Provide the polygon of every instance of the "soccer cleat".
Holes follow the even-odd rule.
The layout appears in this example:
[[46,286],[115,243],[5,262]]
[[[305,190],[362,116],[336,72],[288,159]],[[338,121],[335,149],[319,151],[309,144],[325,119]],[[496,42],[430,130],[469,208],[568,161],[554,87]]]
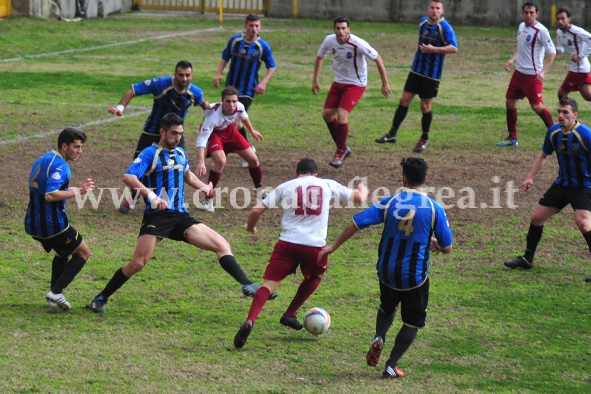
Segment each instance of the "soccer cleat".
[[379,362],[380,355],[384,345],[383,339],[379,336],[376,336],[366,356],[367,365],[375,367]]
[[501,147],[514,146],[518,146],[518,140],[516,139],[512,139],[508,138],[504,140],[497,143],[497,146]]
[[262,200],[263,199],[268,195],[268,191],[263,187],[259,187],[255,189],[255,190],[257,198],[258,199]]
[[248,319],[240,328],[236,334],[234,340],[234,344],[235,348],[240,349],[244,346],[252,330],[252,322]]
[[46,295],[46,301],[49,303],[54,303],[61,309],[65,311],[67,311],[71,309],[71,305],[70,304],[65,298],[63,294],[64,293],[57,293],[59,294],[54,293],[50,290]]
[[504,261],[504,265],[507,267],[511,269],[517,268],[530,269],[533,267],[533,262],[534,261],[530,262],[523,256],[519,256],[519,257]]
[[421,138],[417,143],[413,149],[413,152],[418,153],[420,153],[424,151],[428,145],[429,144],[429,140]]
[[334,157],[332,161],[329,162],[329,166],[330,165],[335,168],[339,168],[343,164],[345,159],[352,153],[351,149],[347,146],[344,152],[341,153],[337,150]]
[[393,367],[386,365],[386,367],[382,375],[383,379],[390,379],[394,378],[403,377],[404,373],[397,365]]
[[[249,166],[247,161],[246,160],[242,160],[241,167],[244,168],[248,168]],[[256,148],[255,150],[254,146],[251,146],[252,149],[255,154],[256,154]]]
[[383,136],[375,139],[376,144],[377,143],[381,143],[379,144],[388,143],[394,143],[397,141],[397,137],[395,136],[393,136],[388,133],[387,133]]
[[283,314],[280,320],[280,324],[294,329],[298,331],[302,329],[303,325],[299,322],[295,316],[290,318]]
[[129,200],[126,199],[123,203],[121,203],[119,208],[118,209],[119,212],[123,214],[125,214],[129,212],[130,210],[131,209]]
[[106,311],[105,304],[106,306],[107,300],[102,297],[104,296],[99,296],[97,297],[96,297],[91,301],[90,308],[93,312],[98,313],[105,313]]
[[[247,285],[241,285],[241,289],[244,296],[250,297],[254,297],[257,291],[260,286],[256,283],[252,283]],[[268,296],[268,300],[272,300],[276,299],[278,296],[277,292],[273,292]]]
[[589,277],[588,275],[585,279],[585,282],[591,282],[591,275]]
[[203,202],[200,208],[209,212],[213,213],[215,210],[214,205],[213,198],[207,197],[203,200]]

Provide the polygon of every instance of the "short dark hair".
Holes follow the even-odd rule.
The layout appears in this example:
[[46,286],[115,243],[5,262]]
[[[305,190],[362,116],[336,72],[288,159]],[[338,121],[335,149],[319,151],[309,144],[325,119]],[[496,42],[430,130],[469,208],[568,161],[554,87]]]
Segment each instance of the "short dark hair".
[[571,16],[570,8],[562,6],[564,7],[557,8],[559,9],[556,12],[556,16],[562,13],[565,13],[568,18],[572,17]]
[[159,123],[159,127],[167,131],[174,125],[184,125],[184,119],[178,115],[174,113],[168,113],[162,117]]
[[238,89],[233,86],[227,86],[222,90],[221,95],[222,101],[224,100],[226,96],[234,95],[239,96],[239,92]]
[[191,69],[193,68],[191,62],[187,60],[180,60],[176,65],[175,69],[175,73],[177,72],[179,68],[184,69],[191,68]]
[[559,101],[559,105],[562,106],[570,106],[573,112],[578,112],[578,105],[575,99],[565,96],[567,97],[562,97]]
[[350,21],[348,17],[346,16],[342,16],[335,18],[333,21],[333,27],[336,26],[337,23],[346,23],[348,27],[350,22]]
[[403,169],[403,175],[407,180],[409,186],[419,186],[424,184],[426,179],[427,174],[428,166],[424,159],[415,157],[411,157],[407,158],[403,158],[400,163]]
[[58,146],[58,150],[61,149],[62,144],[71,145],[74,141],[79,140],[83,143],[86,143],[87,137],[85,133],[73,127],[67,127],[61,131],[59,135],[57,144]]
[[537,13],[539,11],[538,6],[536,3],[532,2],[525,2],[522,6],[522,11],[524,11],[526,7],[530,8],[534,8]]
[[297,175],[308,174],[316,174],[318,171],[318,166],[316,162],[312,159],[308,158],[303,158],[305,159],[300,160],[296,167],[296,173]]
[[248,14],[245,19],[245,23],[256,21],[259,21],[260,19],[260,18],[257,14],[251,13],[252,14]]

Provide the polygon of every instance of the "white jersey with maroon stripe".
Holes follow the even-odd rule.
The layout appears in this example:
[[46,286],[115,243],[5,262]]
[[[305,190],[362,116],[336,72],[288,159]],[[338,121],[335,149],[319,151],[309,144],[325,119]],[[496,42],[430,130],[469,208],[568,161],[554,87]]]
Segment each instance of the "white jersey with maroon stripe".
[[556,54],[556,49],[548,30],[545,26],[538,22],[528,27],[522,22],[519,26],[517,37],[517,47],[516,70],[524,74],[531,75],[536,75],[540,73],[543,68],[544,58],[545,53]]
[[319,178],[312,175],[304,175],[283,183],[275,189],[262,201],[267,208],[283,208],[282,229],[279,239],[283,241],[301,245],[317,247],[325,246],[328,228],[329,212],[331,206],[336,206],[336,201],[333,205],[333,199],[340,202],[347,202],[351,196],[352,190],[334,180]]
[[556,44],[557,54],[566,53],[570,59],[576,55],[579,55],[580,59],[578,63],[571,60],[569,61],[569,71],[580,73],[590,73],[591,67],[588,57],[591,52],[591,34],[582,28],[574,25],[571,25],[565,32],[560,29],[557,30],[557,46]]
[[205,148],[210,135],[216,129],[223,130],[235,122],[239,118],[242,120],[248,119],[248,115],[242,103],[238,102],[235,112],[230,115],[224,115],[222,109],[222,103],[212,103],[209,109],[204,110],[204,120],[200,128],[200,132],[197,139],[196,144],[197,148],[201,147]]
[[366,56],[375,62],[379,53],[364,40],[350,33],[347,43],[340,44],[337,39],[336,34],[326,36],[317,53],[318,57],[324,59],[328,54],[332,54],[333,58],[333,63],[332,67],[335,74],[334,82],[365,87],[367,84],[367,67]]

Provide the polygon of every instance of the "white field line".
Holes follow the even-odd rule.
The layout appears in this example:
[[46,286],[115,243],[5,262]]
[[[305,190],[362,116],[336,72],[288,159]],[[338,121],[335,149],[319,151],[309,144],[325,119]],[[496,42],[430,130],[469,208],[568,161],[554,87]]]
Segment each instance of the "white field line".
[[[42,131],[33,135],[24,136],[20,136],[14,139],[6,140],[0,140],[0,146],[23,142],[32,139],[42,138],[51,135],[56,134],[62,131],[64,129],[56,129],[52,130]],[[87,128],[93,126],[106,123],[114,122],[119,120],[123,117],[113,116],[114,117],[91,121],[86,123],[75,127],[82,130]],[[124,117],[133,117],[145,115],[150,113],[151,109],[149,110],[139,111],[135,112],[125,113]]]
[[25,55],[20,57],[4,59],[0,59],[0,63],[18,62],[27,59],[33,59],[37,58],[58,56],[66,54],[104,49],[128,45],[132,45],[153,40],[158,40],[196,34],[213,31],[219,31],[220,28],[211,28],[209,29],[199,29],[190,31],[173,33],[133,40],[96,46],[83,48],[63,50],[64,51],[51,52],[28,55]]

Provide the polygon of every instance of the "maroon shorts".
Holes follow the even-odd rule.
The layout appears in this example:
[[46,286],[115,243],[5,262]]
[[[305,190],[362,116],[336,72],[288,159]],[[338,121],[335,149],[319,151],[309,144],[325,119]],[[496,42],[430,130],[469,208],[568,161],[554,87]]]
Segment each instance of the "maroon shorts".
[[560,88],[562,90],[568,92],[574,92],[579,90],[583,85],[587,84],[591,84],[591,73],[578,73],[569,71],[567,75]]
[[233,124],[232,124],[224,129],[214,129],[214,130],[209,137],[207,144],[207,153],[210,154],[216,151],[223,150],[226,154],[247,149],[252,145],[242,136]]
[[326,254],[321,262],[317,261],[318,252],[323,248],[295,244],[279,240],[276,244],[268,263],[263,278],[264,279],[278,282],[284,279],[287,275],[296,273],[296,269],[299,265],[303,276],[307,279],[315,275],[321,275],[327,270],[328,256]]
[[351,112],[363,95],[366,88],[361,86],[333,82],[326,98],[324,108],[342,108],[349,112]]
[[526,97],[529,101],[530,105],[537,105],[543,103],[542,92],[543,94],[543,82],[536,80],[537,75],[530,75],[524,74],[518,71],[514,71],[506,94],[506,99],[513,100],[519,100]]

